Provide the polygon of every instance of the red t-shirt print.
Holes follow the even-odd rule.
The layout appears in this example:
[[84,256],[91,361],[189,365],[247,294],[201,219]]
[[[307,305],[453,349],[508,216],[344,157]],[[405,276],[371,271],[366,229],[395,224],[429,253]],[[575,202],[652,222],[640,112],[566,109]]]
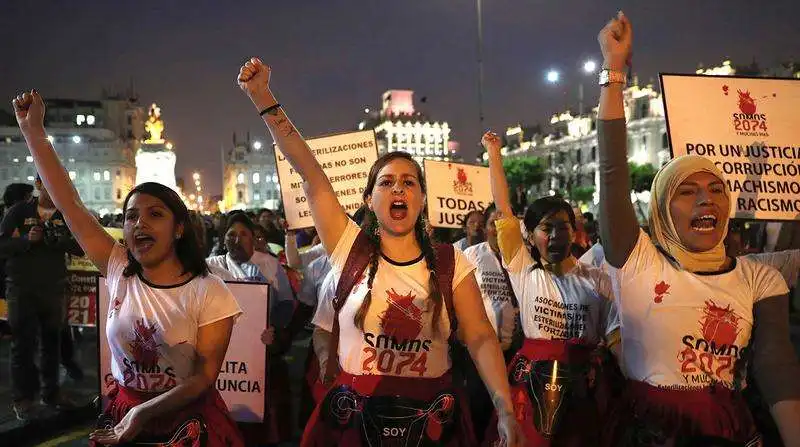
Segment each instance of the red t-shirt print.
[[668,289],[669,291],[670,285],[662,281],[655,285],[654,290],[654,302],[658,304],[662,302],[664,296],[669,294]]

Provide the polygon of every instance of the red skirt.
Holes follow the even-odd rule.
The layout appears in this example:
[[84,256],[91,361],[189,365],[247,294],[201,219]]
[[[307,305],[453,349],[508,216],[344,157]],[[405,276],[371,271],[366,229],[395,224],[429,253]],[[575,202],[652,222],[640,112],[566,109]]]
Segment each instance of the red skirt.
[[648,439],[657,439],[660,443],[685,438],[718,438],[743,444],[760,439],[754,421],[742,394],[721,385],[717,385],[696,390],[675,390],[659,388],[640,381],[628,381],[623,399],[619,403],[619,408],[613,410],[605,445],[645,445]]
[[[596,346],[583,343],[577,340],[559,340],[525,339],[523,345],[514,356],[508,366],[515,417],[526,439],[525,445],[538,447],[551,446],[580,446],[597,445],[602,425],[601,414],[611,395],[605,374],[600,366],[600,359],[596,354]],[[585,388],[591,388],[591,395],[573,395],[567,398],[566,405],[554,435],[548,439],[537,430],[534,420],[534,413],[539,411],[538,406],[532,402],[529,393],[528,380],[516,380],[517,369],[524,366],[530,369],[529,362],[554,360],[574,368],[585,368],[593,373],[586,376]],[[491,446],[498,440],[497,419],[496,413],[488,425],[484,445]]]
[[[235,422],[231,417],[224,401],[216,389],[210,389],[192,403],[180,409],[148,421],[145,429],[137,436],[137,440],[157,439],[162,442],[169,442],[173,445],[199,446],[200,431],[205,431],[206,441],[205,445],[209,447],[243,447],[245,444]],[[120,422],[133,407],[153,398],[157,394],[141,392],[118,384],[109,395],[110,400],[101,418],[102,426],[115,425]],[[91,440],[89,446],[97,446]],[[195,425],[196,420],[202,427]]]
[[[353,375],[341,372],[324,398],[316,407],[307,424],[301,442],[302,447],[336,446],[341,445],[358,447],[371,444],[361,436],[383,436],[382,445],[411,445],[476,446],[466,398],[460,390],[454,387],[450,372],[438,378],[413,378],[373,375]],[[392,408],[378,404],[385,401],[380,398],[387,398],[389,402],[399,402]],[[386,416],[380,410],[392,412],[392,416]],[[409,401],[416,401],[419,405],[409,405]],[[451,423],[441,424],[443,418]]]

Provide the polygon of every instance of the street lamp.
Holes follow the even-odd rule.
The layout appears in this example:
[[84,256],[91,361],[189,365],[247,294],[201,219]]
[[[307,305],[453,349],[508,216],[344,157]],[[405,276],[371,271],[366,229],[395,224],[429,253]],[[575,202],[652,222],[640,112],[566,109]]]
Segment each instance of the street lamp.
[[[584,89],[583,80],[581,79],[578,86],[579,107],[578,114],[579,116],[583,114],[584,110]],[[583,64],[583,72],[587,75],[593,75],[597,69],[597,64],[592,60],[586,60]],[[554,69],[547,72],[546,79],[550,84],[557,84],[560,80],[560,73]]]
[[260,150],[262,147],[262,143],[259,141],[255,141],[253,144],[254,149],[256,150]]

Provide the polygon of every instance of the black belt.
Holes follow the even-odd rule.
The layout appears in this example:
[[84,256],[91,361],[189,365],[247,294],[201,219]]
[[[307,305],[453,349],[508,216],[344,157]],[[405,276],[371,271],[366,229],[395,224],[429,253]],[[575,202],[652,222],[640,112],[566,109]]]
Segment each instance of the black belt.
[[434,399],[427,401],[406,398],[399,396],[362,396],[349,386],[341,385],[329,391],[322,403],[322,419],[336,430],[359,429],[364,445],[377,447],[412,446],[438,446],[446,443],[456,434],[458,415],[458,409],[455,394],[448,391],[441,392]]

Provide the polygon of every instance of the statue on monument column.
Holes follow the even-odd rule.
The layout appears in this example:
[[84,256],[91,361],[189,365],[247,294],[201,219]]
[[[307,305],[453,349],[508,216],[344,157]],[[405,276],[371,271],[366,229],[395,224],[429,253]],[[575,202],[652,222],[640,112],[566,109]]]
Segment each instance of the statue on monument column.
[[145,123],[145,129],[149,136],[144,142],[146,144],[163,144],[165,140],[161,137],[164,131],[164,123],[161,117],[160,109],[155,102],[153,103],[148,114],[148,119]]

